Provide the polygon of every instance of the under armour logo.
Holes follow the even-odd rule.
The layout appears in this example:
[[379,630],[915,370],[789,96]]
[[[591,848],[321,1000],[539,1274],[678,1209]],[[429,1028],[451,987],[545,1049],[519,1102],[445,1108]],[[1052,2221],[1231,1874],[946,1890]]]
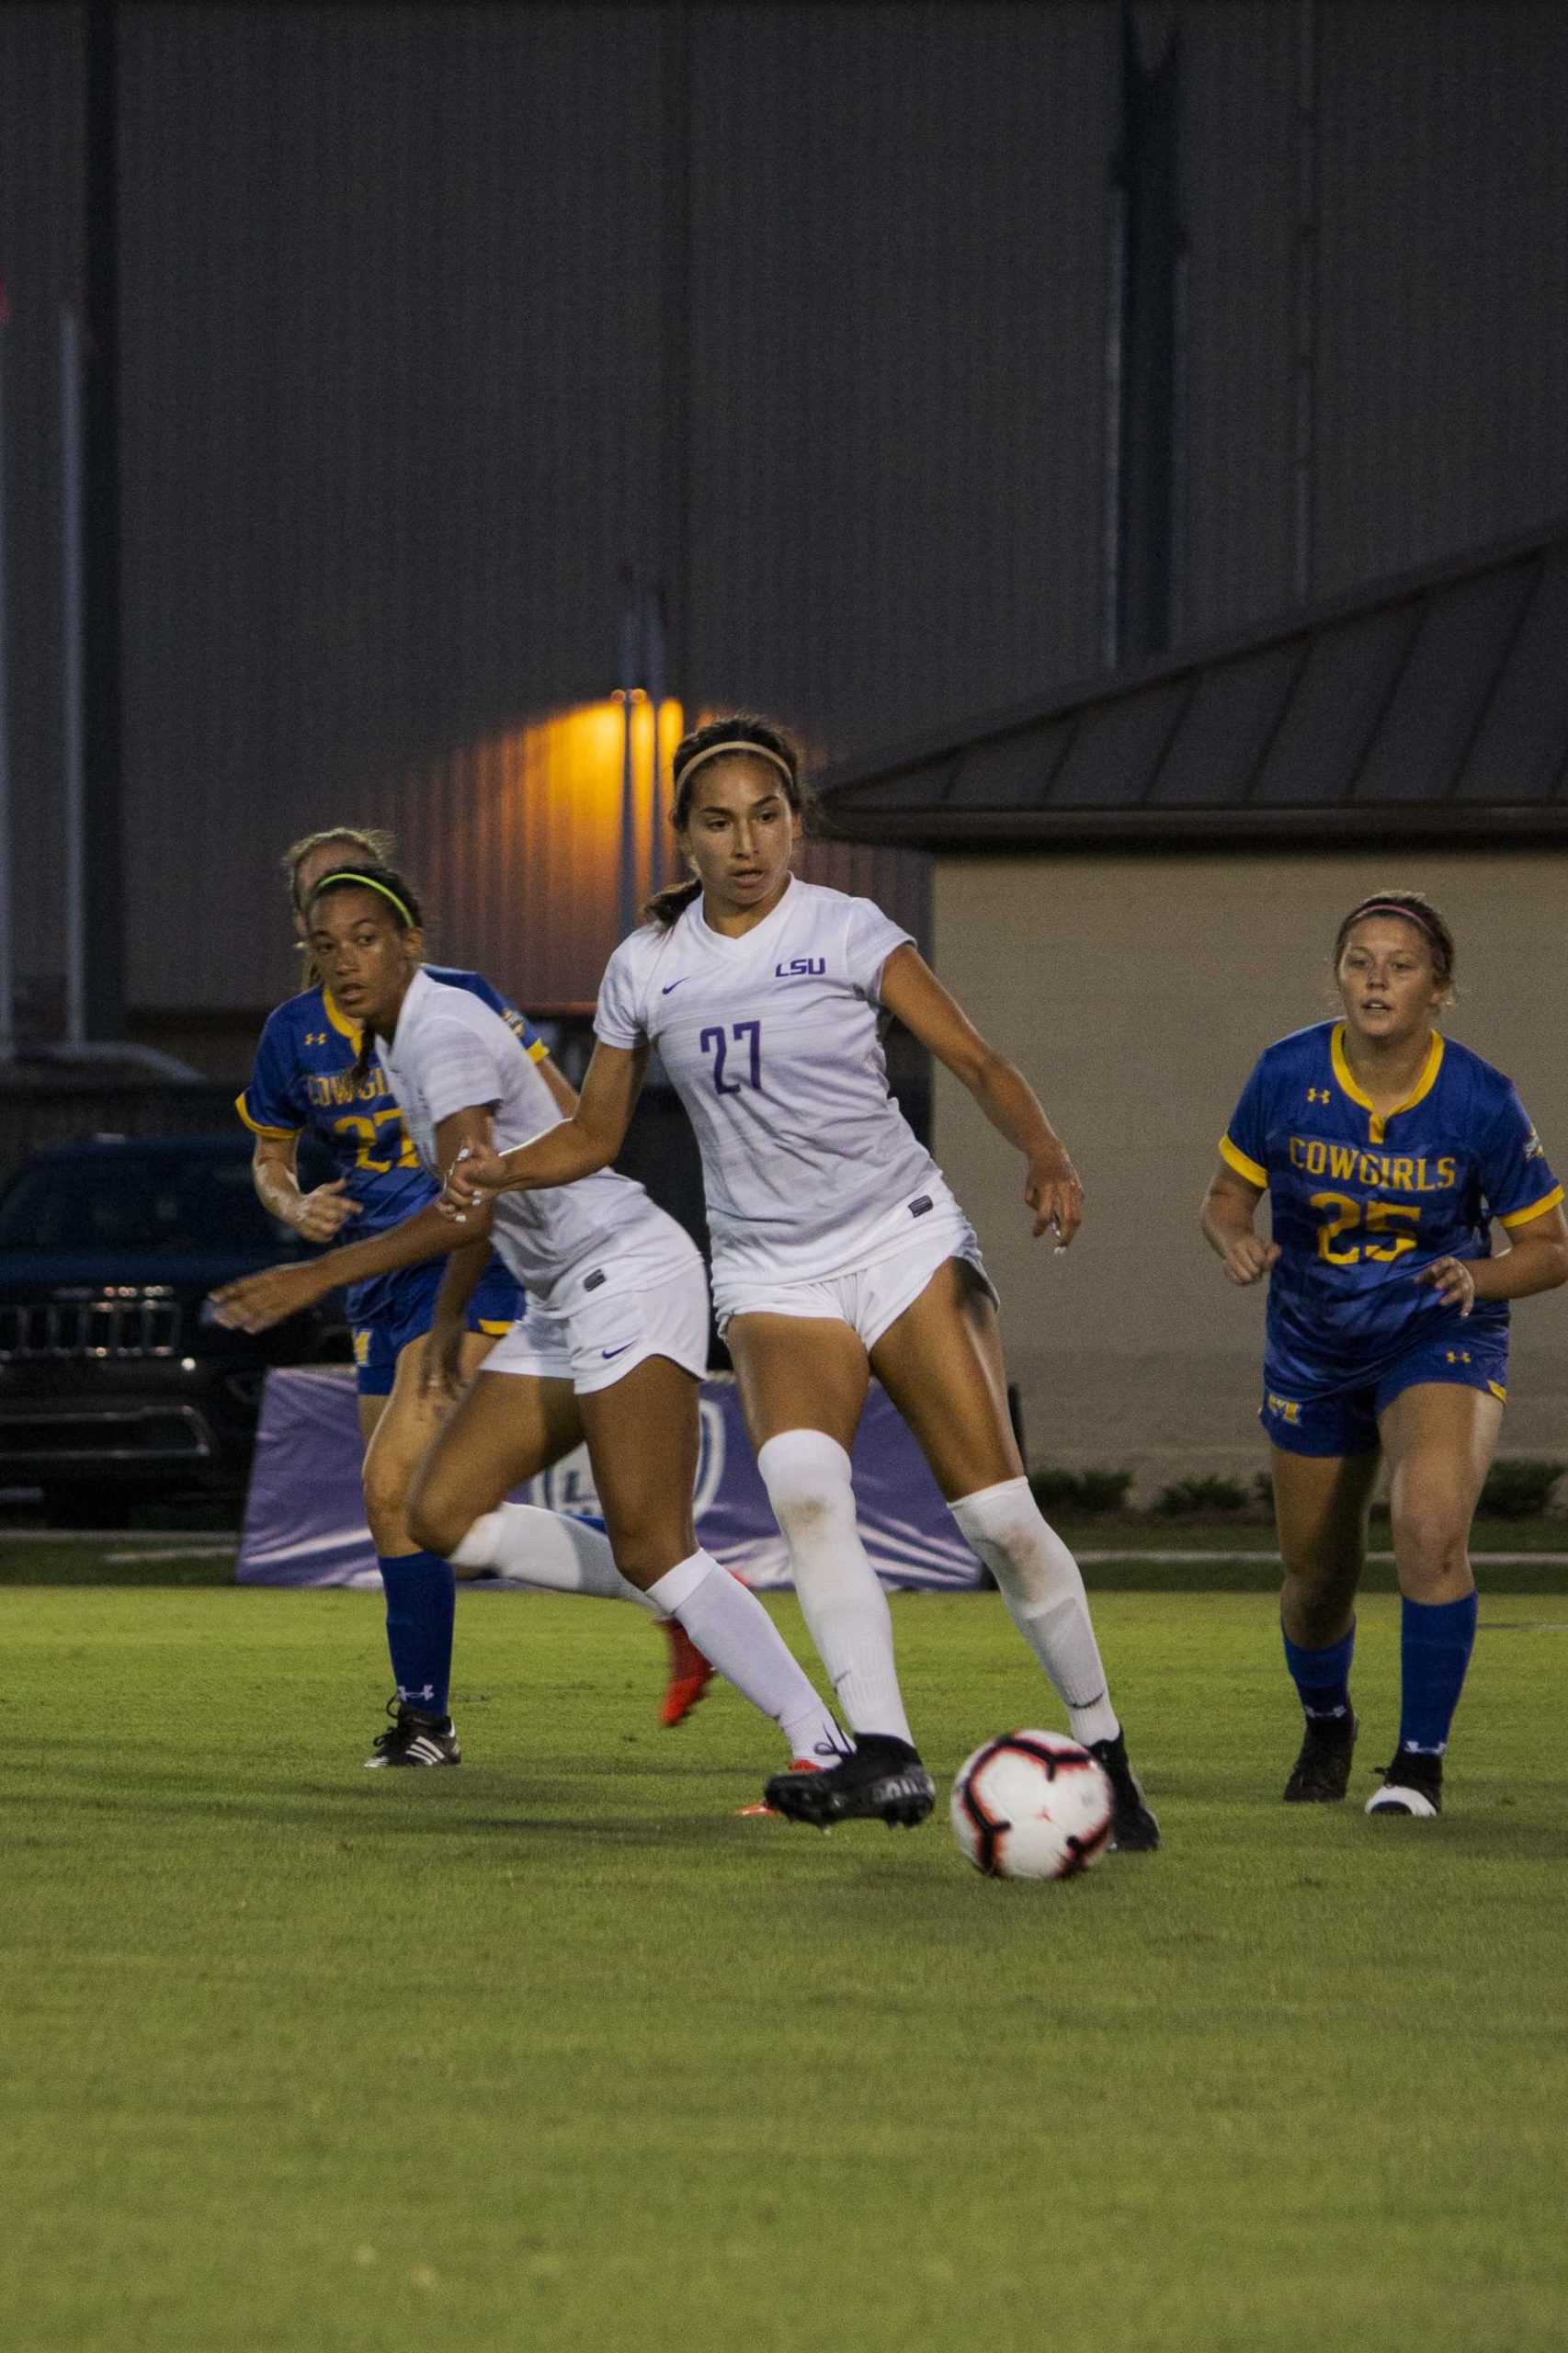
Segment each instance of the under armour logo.
[[1331,1098],[1330,1091],[1326,1086],[1321,1089],[1314,1086],[1308,1086],[1307,1097],[1309,1103],[1321,1102],[1327,1105]]

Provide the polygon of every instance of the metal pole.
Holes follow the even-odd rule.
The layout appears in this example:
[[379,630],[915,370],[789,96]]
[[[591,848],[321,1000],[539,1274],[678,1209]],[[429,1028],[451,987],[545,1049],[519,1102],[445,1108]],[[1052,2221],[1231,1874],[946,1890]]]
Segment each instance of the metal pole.
[[622,719],[622,781],[620,819],[619,911],[619,937],[627,937],[635,926],[637,907],[636,804],[633,733],[633,696],[640,666],[638,588],[634,574],[627,566],[622,574],[625,596],[621,618],[619,668],[621,682],[619,691]]
[[1294,340],[1292,441],[1292,585],[1298,604],[1310,601],[1314,574],[1317,374],[1318,229],[1319,197],[1317,19],[1314,0],[1301,0],[1297,18],[1296,187],[1293,284]]
[[62,529],[63,719],[62,734],[62,793],[65,831],[65,887],[66,1040],[74,1045],[85,1041],[85,790],[84,722],[85,662],[83,535],[83,436],[80,328],[75,311],[65,305],[60,322],[60,408],[62,482]]
[[4,288],[0,286],[0,1065],[15,1058],[15,932],[13,915],[12,864],[13,845],[8,704],[8,631],[6,588],[6,541],[7,497],[5,369],[8,303]]
[[662,884],[668,851],[664,821],[664,801],[660,735],[663,704],[668,691],[663,591],[652,585],[645,592],[643,655],[644,681],[653,710],[653,724],[649,805],[650,822],[649,872],[650,888],[656,891]]

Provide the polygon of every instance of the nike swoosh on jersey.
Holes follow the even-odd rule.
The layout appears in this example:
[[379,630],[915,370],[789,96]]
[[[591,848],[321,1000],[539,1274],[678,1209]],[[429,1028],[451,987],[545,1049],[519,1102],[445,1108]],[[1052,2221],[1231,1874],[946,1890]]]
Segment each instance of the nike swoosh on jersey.
[[601,1351],[602,1358],[607,1360],[611,1359],[627,1351],[635,1343],[627,1343],[609,1350]]

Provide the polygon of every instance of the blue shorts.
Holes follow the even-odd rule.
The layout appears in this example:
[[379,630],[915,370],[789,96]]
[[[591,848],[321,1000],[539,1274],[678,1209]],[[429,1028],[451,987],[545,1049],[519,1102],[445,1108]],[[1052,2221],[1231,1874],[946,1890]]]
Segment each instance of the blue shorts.
[[1374,1450],[1380,1444],[1379,1417],[1403,1391],[1419,1384],[1439,1383],[1472,1387],[1506,1403],[1508,1354],[1508,1334],[1482,1332],[1469,1338],[1461,1332],[1423,1342],[1394,1361],[1372,1382],[1352,1381],[1302,1392],[1299,1385],[1287,1395],[1272,1386],[1267,1376],[1259,1417],[1273,1444],[1285,1451],[1313,1457],[1346,1457]]
[[[388,1306],[370,1322],[351,1327],[358,1393],[362,1396],[384,1396],[392,1393],[398,1358],[409,1343],[429,1331],[446,1261],[441,1259],[413,1267],[396,1275]],[[521,1311],[519,1289],[499,1260],[493,1257],[471,1297],[466,1314],[467,1329],[497,1336],[507,1331]]]

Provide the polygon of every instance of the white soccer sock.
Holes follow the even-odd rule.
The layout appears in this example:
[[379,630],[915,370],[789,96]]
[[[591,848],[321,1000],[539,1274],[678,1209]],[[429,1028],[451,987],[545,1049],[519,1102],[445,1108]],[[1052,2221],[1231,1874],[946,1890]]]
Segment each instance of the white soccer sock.
[[1119,1728],[1090,1617],[1082,1574],[1070,1551],[1042,1516],[1023,1476],[976,1492],[950,1505],[953,1517],[973,1550],[993,1574],[1010,1613],[1068,1711],[1074,1738],[1085,1743],[1114,1737]]
[[506,1503],[475,1521],[449,1557],[456,1569],[495,1569],[511,1581],[542,1590],[580,1593],[596,1597],[633,1601],[663,1616],[650,1597],[619,1574],[607,1535],[578,1518],[532,1506]]
[[797,1596],[812,1638],[831,1679],[839,1704],[855,1732],[891,1735],[914,1745],[898,1683],[889,1605],[858,1535],[849,1456],[835,1438],[816,1429],[796,1428],[775,1435],[758,1451],[757,1463],[789,1552]]
[[652,1601],[680,1621],[692,1642],[743,1696],[781,1727],[792,1757],[846,1754],[846,1743],[756,1597],[706,1552],[700,1549],[660,1577],[649,1590]]

